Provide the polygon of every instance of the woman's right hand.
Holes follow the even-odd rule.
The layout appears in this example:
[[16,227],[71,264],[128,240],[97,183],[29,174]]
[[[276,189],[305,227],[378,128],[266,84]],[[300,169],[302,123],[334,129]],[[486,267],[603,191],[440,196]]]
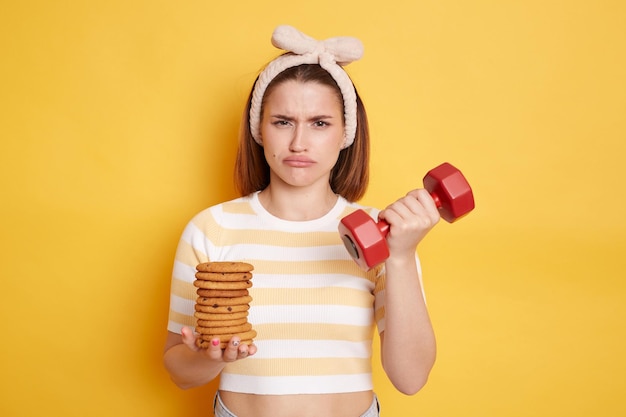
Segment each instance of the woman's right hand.
[[246,358],[255,354],[257,350],[256,346],[253,344],[248,345],[240,343],[240,339],[238,336],[234,336],[229,342],[225,349],[221,349],[219,337],[212,340],[208,348],[204,349],[199,348],[196,344],[197,335],[188,327],[183,327],[181,336],[183,344],[193,351],[198,352],[203,351],[211,359],[218,362],[233,362],[237,360]]
[[183,327],[180,334],[168,331],[163,357],[164,365],[174,383],[182,389],[186,389],[204,385],[216,378],[225,366],[229,363],[246,358],[255,354],[258,348],[253,344],[248,345],[240,342],[240,338],[235,336],[229,342],[225,349],[221,349],[220,343],[211,343],[208,348],[200,348],[195,345],[198,336],[188,327]]

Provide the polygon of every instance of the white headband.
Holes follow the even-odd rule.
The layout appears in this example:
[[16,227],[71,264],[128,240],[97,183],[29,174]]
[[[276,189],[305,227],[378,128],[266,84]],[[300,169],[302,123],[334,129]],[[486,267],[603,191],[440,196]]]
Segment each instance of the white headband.
[[344,142],[342,149],[351,145],[355,137],[357,124],[356,109],[356,92],[353,84],[349,77],[342,67],[361,58],[363,54],[363,46],[359,39],[351,37],[336,37],[318,41],[302,33],[290,26],[282,25],[275,29],[272,36],[272,44],[276,47],[292,53],[282,55],[271,61],[258,77],[252,96],[249,120],[252,137],[261,146],[260,124],[262,101],[267,87],[278,74],[289,68],[304,64],[318,64],[330,74],[340,88],[343,98],[345,123]]

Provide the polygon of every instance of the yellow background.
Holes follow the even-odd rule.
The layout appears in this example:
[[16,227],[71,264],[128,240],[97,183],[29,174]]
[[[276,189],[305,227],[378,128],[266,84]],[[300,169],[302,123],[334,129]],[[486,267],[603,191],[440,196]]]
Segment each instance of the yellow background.
[[3,2],[0,13],[1,273],[0,416],[208,416],[215,385],[181,392],[171,384],[161,365],[172,258],[181,230],[192,215],[207,206],[235,196],[231,183],[236,131],[244,100],[258,68],[278,53],[268,41],[275,25],[289,23],[318,38],[349,34],[363,39],[366,56],[348,68],[367,106],[373,135],[372,183],[363,202],[381,207],[421,184],[423,173],[444,160],[459,166],[474,187],[477,209],[453,226],[442,222],[420,247],[429,304],[438,338],[439,356],[428,385],[414,397],[396,394],[376,363],[376,387],[386,417],[415,416],[625,416],[626,366],[626,264],[625,171],[626,139],[626,3],[620,0],[519,1],[485,0],[366,2],[360,0],[303,2],[290,1],[31,1]]

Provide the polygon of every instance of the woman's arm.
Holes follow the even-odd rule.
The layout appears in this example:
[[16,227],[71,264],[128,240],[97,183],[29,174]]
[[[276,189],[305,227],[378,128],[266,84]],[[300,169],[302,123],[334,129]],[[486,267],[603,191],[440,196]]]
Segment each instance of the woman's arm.
[[196,337],[189,328],[184,327],[181,335],[168,331],[163,358],[164,365],[172,380],[179,388],[186,389],[201,386],[206,384],[217,377],[227,363],[251,356],[257,351],[254,344],[249,345],[241,344],[239,337],[233,337],[226,348],[222,351],[219,342],[206,349],[201,349],[195,346]]
[[385,263],[386,274],[385,283],[385,330],[381,334],[381,353],[383,366],[390,380],[399,391],[409,395],[415,394],[426,384],[430,372],[434,364],[436,355],[436,342],[426,305],[418,270],[415,253],[418,245],[439,220],[439,213],[430,195],[424,190],[415,190],[391,205],[381,213],[380,217],[390,224],[390,230],[386,240],[390,251],[390,256]]

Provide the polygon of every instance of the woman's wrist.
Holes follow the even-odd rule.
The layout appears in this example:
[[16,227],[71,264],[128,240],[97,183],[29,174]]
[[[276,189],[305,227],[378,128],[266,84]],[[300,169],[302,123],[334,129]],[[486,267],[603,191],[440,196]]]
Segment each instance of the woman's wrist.
[[392,254],[385,262],[385,267],[387,272],[392,271],[396,269],[404,270],[405,271],[415,269],[413,270],[417,271],[417,267],[416,256],[414,252],[407,253],[403,254]]

